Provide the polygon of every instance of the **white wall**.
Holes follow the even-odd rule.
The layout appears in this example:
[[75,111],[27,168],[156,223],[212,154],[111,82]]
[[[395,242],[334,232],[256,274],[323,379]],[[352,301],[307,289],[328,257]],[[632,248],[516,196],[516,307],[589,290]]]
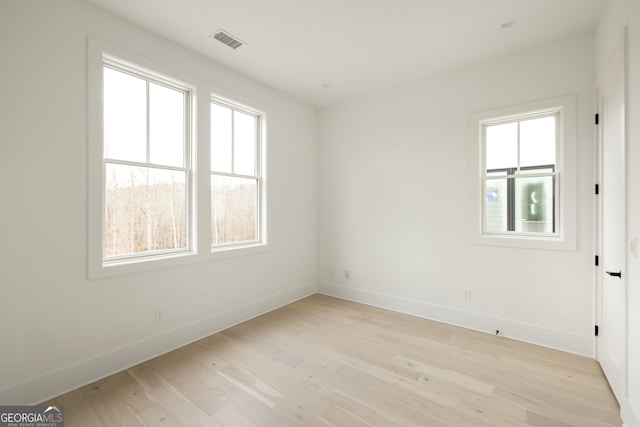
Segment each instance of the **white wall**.
[[[608,56],[622,35],[626,25],[627,29],[627,91],[626,95],[627,107],[627,227],[628,238],[640,236],[640,171],[637,167],[640,163],[640,3],[636,0],[617,0],[608,2],[599,23],[596,40],[597,69],[602,70],[607,63]],[[628,398],[621,403],[623,418],[627,426],[640,426],[640,261],[629,254],[627,265],[628,315],[627,323],[628,351],[627,355],[628,363]]]
[[[499,329],[503,335],[585,355],[593,356],[593,227],[594,141],[593,137],[594,91],[594,35],[585,34],[398,88],[355,101],[323,109],[318,114],[318,268],[319,291],[492,333]],[[577,95],[577,251],[549,251],[471,245],[468,215],[471,200],[468,171],[468,128],[471,113],[572,94]],[[463,289],[471,288],[472,301],[463,300]],[[350,270],[350,279],[344,278],[344,270]]]
[[[455,72],[319,111],[316,153],[316,118],[312,109],[79,0],[3,0],[0,4],[0,252],[0,404],[34,403],[316,291],[316,276],[322,292],[474,328],[587,355],[593,355],[593,149],[594,37],[588,34],[480,64]],[[206,80],[265,106],[268,115],[269,241],[268,253],[88,282],[87,278],[87,40],[90,34]],[[572,252],[513,249],[471,245],[468,227],[468,120],[470,113],[569,94],[578,95],[578,248]],[[640,7],[634,0],[611,1],[597,33],[598,62],[625,25],[629,24],[630,76],[640,72]],[[639,164],[640,82],[632,78],[629,85],[629,164]],[[640,297],[638,260],[629,260],[630,338],[640,333]],[[630,340],[630,409],[640,407],[640,340]],[[630,168],[630,235],[640,235],[640,174]],[[163,307],[167,321],[154,325],[154,308]],[[462,299],[465,287],[472,290],[472,301]]]
[[[315,111],[243,76],[210,62],[129,23],[78,0],[3,0],[0,4],[0,276],[0,404],[33,404],[291,301],[315,292],[316,272]],[[268,189],[269,249],[267,253],[101,280],[87,281],[87,35],[94,36],[180,70],[258,103],[268,114]],[[154,308],[165,309],[166,322],[154,324]]]

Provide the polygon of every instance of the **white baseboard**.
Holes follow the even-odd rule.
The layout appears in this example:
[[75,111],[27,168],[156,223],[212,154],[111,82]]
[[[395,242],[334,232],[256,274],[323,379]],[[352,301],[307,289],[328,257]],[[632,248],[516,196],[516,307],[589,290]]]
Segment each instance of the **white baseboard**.
[[620,402],[621,406],[621,417],[623,421],[623,427],[640,427],[640,410],[634,406],[632,402],[626,399],[622,402]]
[[148,360],[273,310],[316,293],[317,289],[315,284],[307,284],[281,293],[247,303],[217,314],[205,320],[167,331],[159,335],[147,338],[131,344],[61,368],[55,371],[0,389],[0,405],[22,405],[37,404]]
[[593,337],[548,328],[540,326],[466,311],[455,308],[431,304],[425,302],[359,289],[321,282],[318,286],[318,292],[322,294],[395,311],[470,329],[482,332],[494,334],[496,330],[500,330],[500,335],[509,338],[588,357],[593,358]]

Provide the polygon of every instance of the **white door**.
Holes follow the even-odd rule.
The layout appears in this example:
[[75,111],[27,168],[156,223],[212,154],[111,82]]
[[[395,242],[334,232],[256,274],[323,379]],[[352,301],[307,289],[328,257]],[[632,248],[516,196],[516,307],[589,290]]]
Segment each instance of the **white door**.
[[600,209],[600,226],[601,260],[599,269],[598,288],[599,333],[597,341],[597,358],[619,402],[626,396],[626,273],[625,267],[626,253],[626,234],[625,121],[624,48],[617,50],[603,79],[598,88],[600,150],[601,156]]

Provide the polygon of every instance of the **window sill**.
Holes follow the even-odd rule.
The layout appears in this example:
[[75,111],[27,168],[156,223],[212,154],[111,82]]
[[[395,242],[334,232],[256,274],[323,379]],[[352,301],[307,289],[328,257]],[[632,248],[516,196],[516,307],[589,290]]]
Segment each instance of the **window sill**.
[[473,236],[472,244],[476,245],[515,248],[545,250],[572,251],[576,251],[575,241],[570,241],[559,236],[539,236],[494,234],[481,234]]
[[241,246],[218,248],[214,251],[202,253],[187,252],[164,255],[152,257],[141,257],[137,259],[124,260],[120,261],[102,262],[95,265],[89,265],[88,280],[96,280],[125,275],[147,272],[199,263],[209,262],[234,257],[255,255],[268,252],[268,246],[264,243],[255,243]]
[[240,256],[245,256],[267,252],[268,250],[267,244],[262,242],[255,242],[246,244],[233,246],[216,247],[212,247],[209,257],[211,259],[222,259]]

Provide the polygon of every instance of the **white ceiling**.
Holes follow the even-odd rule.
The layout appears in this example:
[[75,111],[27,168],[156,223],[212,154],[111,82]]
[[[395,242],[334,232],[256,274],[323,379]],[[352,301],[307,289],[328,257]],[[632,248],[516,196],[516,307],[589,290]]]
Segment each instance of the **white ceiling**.
[[[320,107],[409,82],[543,43],[591,30],[595,27],[604,0],[88,0],[241,73],[263,82],[313,106]],[[234,50],[207,36],[221,27],[248,44]],[[507,29],[500,28],[509,21],[515,22]]]

